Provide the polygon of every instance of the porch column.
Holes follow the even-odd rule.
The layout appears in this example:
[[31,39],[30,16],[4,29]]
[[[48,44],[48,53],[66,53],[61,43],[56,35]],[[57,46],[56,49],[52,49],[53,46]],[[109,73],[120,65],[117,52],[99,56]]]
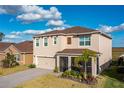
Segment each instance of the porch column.
[[56,59],[57,58],[56,60],[57,62],[58,71],[60,71],[60,66],[59,62],[60,60],[60,56],[57,55]]
[[71,70],[71,56],[68,56],[68,70]]
[[92,63],[91,61],[92,65],[92,75],[95,76],[97,75],[96,71],[97,72],[96,60],[97,59],[92,57]]
[[35,65],[38,66],[37,54],[35,57]]

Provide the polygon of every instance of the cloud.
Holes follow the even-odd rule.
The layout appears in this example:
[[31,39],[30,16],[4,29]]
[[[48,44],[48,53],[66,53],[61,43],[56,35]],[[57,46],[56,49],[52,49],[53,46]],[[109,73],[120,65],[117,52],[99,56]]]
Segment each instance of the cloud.
[[12,40],[8,39],[3,39],[3,42],[12,42]]
[[4,9],[0,8],[0,14],[5,14],[6,12]]
[[117,26],[113,26],[101,25],[100,26],[98,30],[108,33],[112,33],[111,32],[124,30],[124,23],[121,24]]
[[46,31],[38,30],[25,30],[27,31],[23,31],[22,34],[28,35],[32,35],[44,33]]
[[50,26],[63,26],[64,25],[64,21],[60,20],[49,20],[47,24],[45,25]]
[[[57,30],[62,30],[66,28],[67,27],[57,27],[53,28],[50,28],[46,29],[36,30],[31,29],[22,31],[15,31],[9,32],[11,33],[4,36],[6,37],[2,40],[5,42],[19,42],[23,40],[32,40],[32,36],[37,34],[41,34],[47,32]],[[27,37],[28,37],[28,38],[27,39]]]
[[61,14],[56,7],[52,7],[48,10],[43,9],[43,7],[33,6],[22,6],[22,10],[20,10],[24,12],[16,17],[16,18],[21,21],[23,21],[23,23],[27,23],[41,21],[57,20],[60,20],[62,18],[61,15]]
[[22,38],[20,36],[9,34],[11,35],[5,35],[5,39],[15,39]]
[[23,21],[23,23],[28,23],[36,21],[40,21],[41,19],[41,15],[32,13],[26,13],[28,14],[24,14],[17,16],[17,19]]
[[55,30],[62,30],[66,28],[64,27],[54,27],[56,28],[52,28],[41,30],[32,30],[18,31],[14,31],[9,34],[13,36],[13,37],[16,36],[28,35],[32,35],[41,34],[45,32],[47,32]]
[[10,23],[14,21],[13,17],[12,19],[11,17],[9,20]]
[[12,14],[16,15],[22,12],[21,10],[23,10],[21,8],[23,7],[19,5],[1,5],[0,8],[0,10],[4,11],[4,12],[0,14]]
[[58,11],[59,10],[55,7],[50,7],[49,9],[45,9],[42,7],[34,5],[21,5],[23,6],[19,5],[9,6],[10,5],[4,6],[5,5],[1,6],[0,7],[0,14],[9,14],[16,15],[16,18],[17,20],[22,22],[23,23],[27,23],[25,24],[29,23],[43,21],[47,22],[48,25],[56,26],[60,26],[61,24],[61,27],[63,23],[64,25],[64,21],[62,19],[62,13]]

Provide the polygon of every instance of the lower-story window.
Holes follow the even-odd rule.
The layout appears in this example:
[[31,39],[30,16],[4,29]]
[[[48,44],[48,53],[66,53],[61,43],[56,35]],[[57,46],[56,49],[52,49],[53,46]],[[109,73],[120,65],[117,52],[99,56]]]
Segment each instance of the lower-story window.
[[20,54],[15,54],[16,61],[20,61]]

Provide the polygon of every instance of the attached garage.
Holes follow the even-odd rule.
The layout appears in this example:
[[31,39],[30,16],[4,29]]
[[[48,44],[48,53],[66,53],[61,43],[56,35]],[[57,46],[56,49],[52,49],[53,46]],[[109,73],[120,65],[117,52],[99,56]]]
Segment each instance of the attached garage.
[[41,57],[37,57],[37,67],[40,68],[53,70],[55,67],[55,58]]

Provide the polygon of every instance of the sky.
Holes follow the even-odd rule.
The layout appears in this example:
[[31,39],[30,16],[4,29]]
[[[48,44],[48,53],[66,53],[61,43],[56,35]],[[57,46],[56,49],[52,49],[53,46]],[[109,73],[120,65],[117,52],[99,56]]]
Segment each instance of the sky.
[[38,34],[49,31],[66,29],[74,26],[78,26],[90,28],[99,30],[108,34],[111,35],[112,39],[112,46],[115,47],[124,47],[124,6],[94,6],[96,5],[90,6],[81,5],[83,6],[76,5],[74,6],[70,5],[66,6],[58,6],[54,5],[50,6],[45,5],[41,6],[32,5],[18,6],[20,5],[12,6],[7,6],[3,5],[5,6],[0,6],[0,32],[2,32],[5,34],[5,38],[2,40],[5,42],[21,42],[27,40],[32,40],[32,36],[36,34]]

